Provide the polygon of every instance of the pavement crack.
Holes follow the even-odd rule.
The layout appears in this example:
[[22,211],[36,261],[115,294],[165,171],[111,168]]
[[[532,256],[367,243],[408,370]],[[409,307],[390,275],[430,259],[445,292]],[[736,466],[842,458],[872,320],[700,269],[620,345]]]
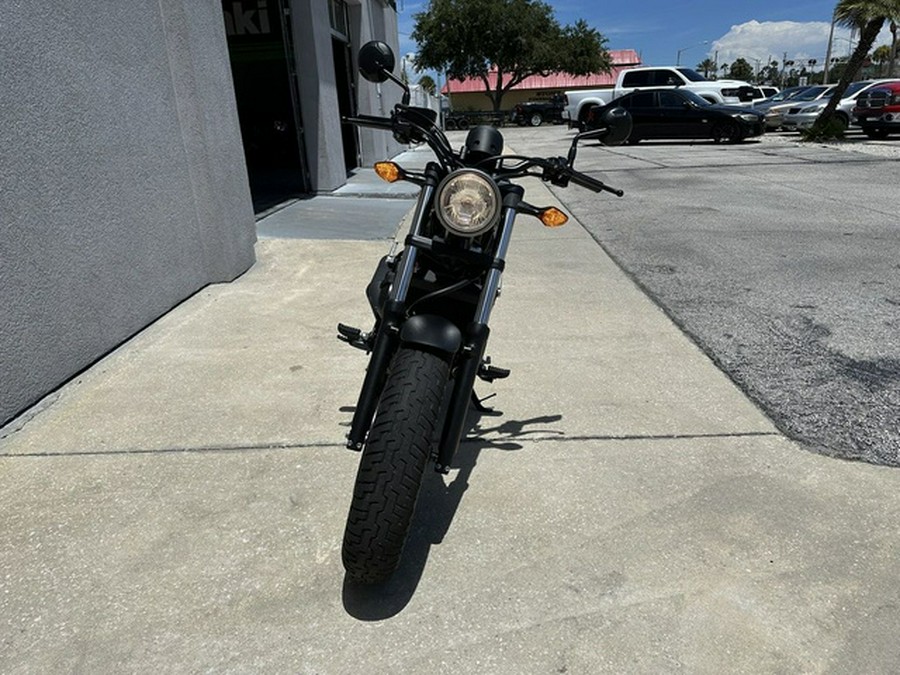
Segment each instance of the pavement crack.
[[[344,443],[321,442],[297,443],[292,442],[209,446],[154,448],[136,448],[112,450],[84,450],[25,452],[0,454],[0,461],[15,459],[40,459],[86,457],[111,457],[161,455],[175,455],[234,454],[250,452],[263,452],[320,449],[334,449],[345,450]],[[618,434],[548,435],[507,438],[501,435],[494,437],[484,437],[472,436],[464,439],[460,444],[471,445],[500,446],[512,442],[532,445],[542,442],[631,441],[661,441],[768,437],[780,437],[780,432],[755,432],[644,434]]]
[[182,447],[154,448],[136,448],[112,450],[83,450],[61,451],[26,452],[0,455],[0,459],[35,458],[96,457],[116,456],[161,455],[186,454],[234,454],[246,452],[261,452],[299,450],[331,448],[346,449],[342,443],[322,442],[298,443],[286,443],[247,444],[214,446]]
[[516,437],[508,438],[501,435],[494,437],[482,437],[474,436],[464,439],[461,443],[470,444],[485,444],[490,445],[513,441],[517,443],[558,442],[611,441],[661,441],[703,439],[753,438],[758,437],[781,437],[781,433],[777,431],[751,431],[747,432],[698,433],[646,434],[623,434],[543,435],[539,436],[533,435],[527,438]]

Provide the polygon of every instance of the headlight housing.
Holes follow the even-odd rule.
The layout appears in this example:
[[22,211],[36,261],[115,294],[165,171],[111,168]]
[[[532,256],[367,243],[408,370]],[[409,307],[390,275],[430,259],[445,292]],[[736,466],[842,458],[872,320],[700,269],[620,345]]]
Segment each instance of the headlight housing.
[[454,234],[465,237],[475,237],[492,229],[498,222],[502,204],[502,198],[498,187],[488,175],[480,171],[472,169],[462,169],[451,173],[438,185],[435,197],[435,210],[439,220],[445,228]]
[[749,123],[756,123],[761,121],[761,116],[757,113],[743,113],[737,115],[737,117]]

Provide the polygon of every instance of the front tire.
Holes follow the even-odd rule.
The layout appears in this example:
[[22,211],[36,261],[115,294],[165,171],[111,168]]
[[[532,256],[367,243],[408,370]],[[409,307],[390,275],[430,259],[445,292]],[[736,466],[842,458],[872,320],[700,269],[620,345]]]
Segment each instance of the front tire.
[[736,122],[720,122],[712,129],[712,137],[715,143],[739,143],[742,139],[741,132]]
[[370,584],[385,581],[394,571],[398,565],[412,520],[425,466],[431,454],[445,385],[449,375],[449,365],[445,359],[433,353],[404,347],[395,355],[360,462],[343,541],[342,559],[348,577],[357,582]]
[[533,113],[529,120],[530,126],[535,127],[539,127],[542,123],[543,120],[541,115],[538,113]]

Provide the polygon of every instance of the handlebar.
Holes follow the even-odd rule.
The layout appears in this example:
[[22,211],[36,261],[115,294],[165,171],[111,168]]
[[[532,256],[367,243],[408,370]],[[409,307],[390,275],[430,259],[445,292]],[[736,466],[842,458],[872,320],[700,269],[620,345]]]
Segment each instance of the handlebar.
[[368,127],[388,130],[392,130],[393,126],[393,122],[390,118],[367,115],[358,115],[355,117],[345,117],[344,120],[347,123]]
[[[501,160],[501,165],[497,173],[504,178],[512,178],[528,176],[534,176],[559,187],[567,187],[570,182],[595,192],[608,192],[620,197],[624,195],[624,191],[608,186],[603,182],[574,169],[566,158],[560,157],[541,158],[537,157],[511,156],[497,156],[481,162]],[[507,168],[501,167],[504,160],[510,160],[519,161],[517,165]],[[532,172],[536,168],[540,168],[541,172]]]
[[[567,187],[570,182],[595,192],[608,192],[620,197],[624,195],[624,191],[610,187],[600,181],[574,169],[569,159],[562,157],[547,158],[500,155],[481,160],[476,166],[495,162],[497,177],[507,179],[531,175],[561,187]],[[415,140],[427,142],[442,163],[450,170],[463,166],[460,156],[452,150],[443,132],[436,126],[415,113],[415,109],[403,105],[397,107],[389,118],[369,115],[360,115],[344,118],[345,122],[361,126],[387,130],[408,137],[411,129],[415,131]],[[518,160],[519,164],[507,169],[502,166],[504,161]],[[533,168],[541,168],[541,173],[532,173]]]
[[454,153],[442,131],[435,125],[433,120],[420,109],[404,104],[398,104],[389,117],[362,115],[342,118],[344,122],[357,125],[391,131],[399,142],[406,144],[412,142],[418,143],[425,142],[432,149],[439,160],[444,166],[450,169],[458,167],[461,163],[459,157]]
[[570,168],[567,172],[570,181],[585,188],[598,192],[605,191],[620,197],[624,196],[624,190],[613,188],[587,175]]

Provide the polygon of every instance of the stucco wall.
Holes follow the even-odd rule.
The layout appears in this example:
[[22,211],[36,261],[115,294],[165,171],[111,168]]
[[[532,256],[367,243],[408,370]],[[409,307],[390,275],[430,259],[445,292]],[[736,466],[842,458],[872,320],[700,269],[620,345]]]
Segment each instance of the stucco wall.
[[119,3],[62,0],[48,13],[32,2],[6,2],[3,11],[4,40],[0,41],[0,137],[3,155],[0,174],[0,424],[7,421],[206,284],[233,279],[253,264],[254,222],[236,111],[220,1],[216,0],[161,0]]

